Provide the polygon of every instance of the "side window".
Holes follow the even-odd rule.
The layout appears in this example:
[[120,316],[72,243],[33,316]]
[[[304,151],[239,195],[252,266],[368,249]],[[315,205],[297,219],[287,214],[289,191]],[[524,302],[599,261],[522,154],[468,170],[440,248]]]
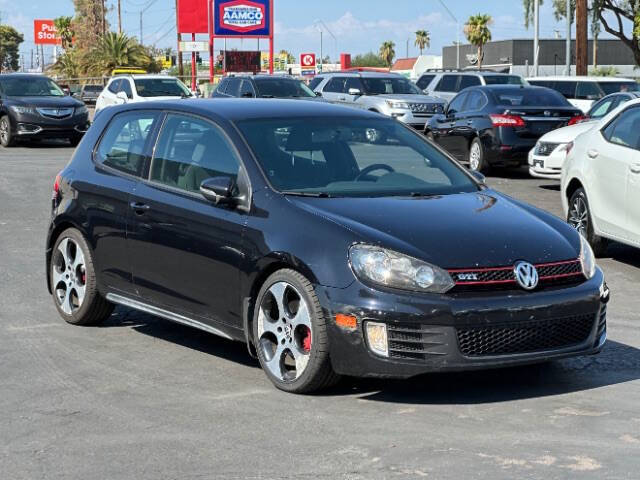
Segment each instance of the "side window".
[[447,114],[450,115],[454,114],[462,110],[465,100],[468,95],[467,91],[458,95],[451,100],[447,109]]
[[246,98],[255,97],[255,93],[252,85],[250,81],[245,79],[246,80],[242,80],[240,91],[240,96]]
[[129,174],[141,176],[146,158],[144,154],[146,142],[159,116],[158,112],[140,112],[129,112],[117,115],[110,122],[96,150],[95,157],[97,161],[104,165]]
[[593,106],[588,113],[589,117],[594,119],[603,117],[610,111],[612,106],[617,100],[617,96],[612,96],[601,100],[594,105]]
[[344,90],[345,88],[345,92],[349,92],[349,89],[354,88],[360,90],[362,93],[364,90],[364,88],[360,79],[361,78],[355,77],[350,77],[346,79]]
[[239,78],[230,78],[228,82],[229,82],[225,91],[226,95],[228,95],[234,97],[238,97],[240,94],[240,89],[242,80]]
[[111,93],[115,94],[119,91],[119,87],[121,82],[121,80],[115,80],[109,84],[108,89]]
[[308,86],[311,90],[315,90],[315,89],[324,79],[325,78],[321,77],[316,76],[310,81]]
[[636,107],[632,107],[623,112],[604,129],[603,134],[609,142],[638,150],[640,149],[640,108]]
[[[573,81],[555,81],[551,87],[549,87],[557,91],[567,98],[571,99],[575,98],[577,82]],[[545,84],[540,86],[546,86]]]
[[122,79],[121,85],[120,86],[120,90],[125,92],[128,98],[133,98],[133,95],[130,81],[127,79]]
[[223,78],[218,85],[217,89],[216,89],[218,93],[224,94],[228,84],[228,80],[227,78]]
[[160,183],[192,192],[198,192],[202,181],[211,177],[226,176],[236,179],[239,171],[240,165],[232,147],[220,129],[210,122],[197,118],[176,114],[169,114],[159,136],[151,169],[151,180]]
[[455,75],[443,75],[435,90],[445,92],[456,92],[457,85],[459,76]]
[[473,75],[462,75],[460,81],[460,85],[459,83],[458,91],[460,91],[468,87],[481,85],[481,81],[480,80],[477,76]]
[[576,99],[589,100],[600,99],[603,95],[601,91],[596,82],[582,82],[578,82],[576,92]]
[[424,75],[420,77],[416,83],[416,84],[419,88],[423,90],[428,87],[428,86],[436,75],[430,75]]
[[464,107],[465,111],[475,111],[480,110],[484,107],[486,103],[486,99],[485,94],[478,90],[473,90],[468,93],[467,101]]
[[324,86],[324,92],[337,93],[341,93],[344,91],[345,77],[334,77]]

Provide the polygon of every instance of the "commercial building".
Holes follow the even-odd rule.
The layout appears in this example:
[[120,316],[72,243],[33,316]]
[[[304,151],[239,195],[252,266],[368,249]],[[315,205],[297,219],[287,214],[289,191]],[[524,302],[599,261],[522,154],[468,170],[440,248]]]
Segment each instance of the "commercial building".
[[442,68],[442,56],[436,55],[421,55],[417,57],[397,59],[391,68],[392,72],[404,75],[413,80],[415,80],[426,70],[432,68]]

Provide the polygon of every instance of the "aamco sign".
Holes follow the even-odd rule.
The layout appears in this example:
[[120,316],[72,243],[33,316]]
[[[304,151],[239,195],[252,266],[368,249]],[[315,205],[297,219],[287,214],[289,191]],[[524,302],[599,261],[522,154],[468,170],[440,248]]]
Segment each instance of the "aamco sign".
[[214,10],[216,12],[214,24],[214,32],[216,36],[269,36],[271,32],[270,17],[271,0],[214,0],[215,5]]
[[34,22],[34,43],[38,45],[43,44],[47,44],[56,45],[62,43],[57,33],[57,30],[54,24],[53,20],[36,19]]

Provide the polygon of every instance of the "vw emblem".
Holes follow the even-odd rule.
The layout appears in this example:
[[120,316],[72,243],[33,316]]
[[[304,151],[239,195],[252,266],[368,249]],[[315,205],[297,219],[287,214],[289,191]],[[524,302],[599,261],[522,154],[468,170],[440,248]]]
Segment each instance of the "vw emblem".
[[527,290],[531,290],[535,289],[538,284],[539,278],[538,272],[534,265],[524,261],[518,261],[514,267],[514,274],[517,281],[519,285],[523,288]]

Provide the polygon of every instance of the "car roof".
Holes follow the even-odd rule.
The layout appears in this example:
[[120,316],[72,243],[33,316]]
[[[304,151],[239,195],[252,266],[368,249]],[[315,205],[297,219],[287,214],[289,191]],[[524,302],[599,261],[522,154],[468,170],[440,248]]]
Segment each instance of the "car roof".
[[612,82],[618,82],[623,81],[630,82],[634,82],[634,80],[629,78],[623,77],[610,77],[588,76],[545,76],[543,77],[540,76],[536,77],[529,77],[525,79],[528,81],[568,81],[577,81]]
[[32,78],[49,78],[47,79],[51,78],[43,74],[37,73],[2,73],[4,74],[0,74],[0,79],[5,78],[23,78],[27,79]]
[[299,80],[288,75],[281,75],[259,74],[254,75],[252,74],[239,74],[237,75],[230,75],[224,78],[230,79],[233,78],[238,78],[254,80],[281,80],[283,79],[288,80],[297,81]]
[[317,77],[348,76],[356,77],[373,78],[387,78],[391,77],[396,78],[407,78],[402,75],[391,72],[383,72],[361,71],[340,71],[338,72],[325,72],[317,75]]

